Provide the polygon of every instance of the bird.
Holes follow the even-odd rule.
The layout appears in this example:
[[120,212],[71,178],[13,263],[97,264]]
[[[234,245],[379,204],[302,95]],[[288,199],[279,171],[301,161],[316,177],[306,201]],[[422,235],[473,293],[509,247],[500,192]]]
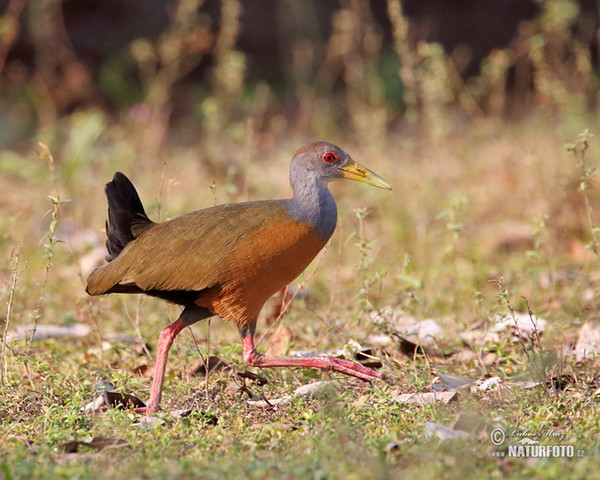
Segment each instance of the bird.
[[107,263],[95,269],[88,277],[86,291],[92,296],[116,293],[149,295],[184,307],[177,320],[161,331],[157,345],[155,369],[149,401],[137,411],[149,415],[159,410],[169,350],[175,338],[185,327],[213,316],[218,316],[235,324],[242,340],[244,363],[256,367],[310,367],[341,372],[368,381],[387,378],[385,374],[351,361],[334,357],[273,357],[264,355],[255,350],[254,339],[258,315],[267,300],[298,277],[329,241],[337,225],[337,205],[327,185],[335,179],[350,179],[391,191],[391,186],[381,177],[358,163],[347,153],[336,145],[321,140],[299,147],[291,161],[289,179],[293,194],[291,198],[276,200],[262,200],[219,205],[192,212],[158,224],[148,218],[135,187],[123,173],[117,172],[105,188],[108,206],[108,219],[105,226],[106,233]]

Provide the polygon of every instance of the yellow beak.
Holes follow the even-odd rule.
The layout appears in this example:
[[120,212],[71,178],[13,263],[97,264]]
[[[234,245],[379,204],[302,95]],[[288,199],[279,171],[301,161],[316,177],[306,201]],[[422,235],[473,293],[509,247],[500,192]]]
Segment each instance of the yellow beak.
[[351,157],[341,169],[339,167],[340,177],[361,182],[380,188],[392,190],[392,188],[383,178],[366,168],[356,162]]

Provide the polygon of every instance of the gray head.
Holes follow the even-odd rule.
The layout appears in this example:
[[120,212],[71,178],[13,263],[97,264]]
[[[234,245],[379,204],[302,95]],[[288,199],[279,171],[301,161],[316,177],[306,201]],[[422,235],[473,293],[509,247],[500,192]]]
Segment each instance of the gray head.
[[325,185],[335,179],[344,178],[362,182],[381,188],[391,189],[388,183],[373,172],[355,162],[350,155],[336,145],[322,141],[317,141],[303,146],[295,154],[290,169],[290,182],[294,190],[297,186],[309,184]]
[[297,151],[292,161],[290,169],[290,182],[294,193],[293,198],[288,201],[290,211],[298,221],[308,221],[316,227],[324,242],[331,236],[335,228],[337,220],[337,210],[335,202],[326,185],[331,181],[340,178],[345,178],[363,182],[382,188],[391,189],[388,183],[372,172],[356,163],[345,151],[330,143],[320,141],[305,145]]

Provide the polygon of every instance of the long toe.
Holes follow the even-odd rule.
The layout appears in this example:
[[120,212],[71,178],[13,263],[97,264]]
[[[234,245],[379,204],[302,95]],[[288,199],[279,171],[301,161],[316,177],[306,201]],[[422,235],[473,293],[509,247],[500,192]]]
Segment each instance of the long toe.
[[365,381],[372,381],[376,379],[387,380],[387,376],[384,374],[368,367],[366,367],[355,362],[334,357],[329,357],[330,366],[333,370],[350,375]]

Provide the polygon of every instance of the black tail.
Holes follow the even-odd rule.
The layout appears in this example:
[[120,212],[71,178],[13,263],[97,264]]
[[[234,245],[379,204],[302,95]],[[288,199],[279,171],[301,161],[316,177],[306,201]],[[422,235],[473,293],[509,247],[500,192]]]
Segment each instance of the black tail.
[[132,241],[143,232],[155,224],[148,218],[135,188],[129,179],[122,172],[116,172],[112,181],[106,184],[105,191],[108,202],[108,220],[106,224],[107,241],[106,245],[108,252],[106,259],[109,262],[116,258],[128,243]]

